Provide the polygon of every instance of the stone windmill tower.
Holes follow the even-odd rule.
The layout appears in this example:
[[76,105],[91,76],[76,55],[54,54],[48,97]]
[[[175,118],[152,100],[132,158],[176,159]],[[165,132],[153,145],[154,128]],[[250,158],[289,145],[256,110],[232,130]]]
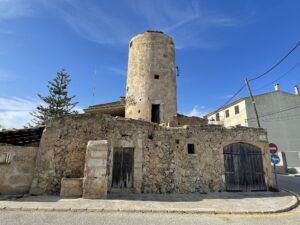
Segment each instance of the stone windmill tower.
[[157,123],[169,123],[177,113],[176,84],[175,52],[173,40],[162,32],[156,31],[147,31],[132,38],[129,45],[129,55],[127,80],[125,118],[140,119]]

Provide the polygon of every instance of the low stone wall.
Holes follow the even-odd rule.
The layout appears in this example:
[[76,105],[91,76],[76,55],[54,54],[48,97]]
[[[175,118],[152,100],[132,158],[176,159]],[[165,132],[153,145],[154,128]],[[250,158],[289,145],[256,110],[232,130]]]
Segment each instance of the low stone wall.
[[[31,194],[58,194],[61,189],[61,178],[83,178],[85,165],[88,161],[86,157],[86,148],[89,140],[107,140],[107,160],[106,164],[107,190],[111,192],[113,159],[114,150],[118,148],[134,148],[133,183],[133,191],[137,193],[153,193],[198,192],[221,191],[225,189],[223,148],[232,143],[243,142],[257,146],[262,150],[265,179],[267,186],[273,186],[272,174],[266,136],[266,132],[262,129],[240,127],[229,129],[219,126],[212,125],[202,126],[190,126],[165,128],[153,123],[143,121],[121,118],[117,118],[101,114],[85,114],[63,117],[49,123],[44,132],[39,149],[34,177],[31,189]],[[187,144],[193,144],[195,149],[194,154],[188,154]]]
[[31,147],[9,146],[0,146],[0,194],[4,194],[8,195],[15,194],[25,194],[29,192],[29,191],[33,176],[33,172],[35,163],[36,155],[38,147]]
[[[264,130],[260,129],[247,128],[239,127],[241,128],[228,129],[218,126],[189,126],[185,128],[170,128],[166,130],[158,131],[154,133],[152,141],[147,143],[144,149],[143,180],[143,192],[148,193],[180,193],[221,191],[225,191],[225,184],[223,148],[232,143],[242,142],[255,145],[262,150],[265,178],[267,185],[272,186],[273,184],[268,147],[268,143],[265,138],[266,134]],[[188,144],[194,144],[194,154],[189,154],[187,148]]]
[[196,125],[201,126],[206,125],[208,124],[208,120],[206,118],[202,118],[194,116],[187,116],[179,114],[177,114],[177,115],[173,117],[171,123],[170,121],[170,126],[173,127],[181,127],[185,125]]

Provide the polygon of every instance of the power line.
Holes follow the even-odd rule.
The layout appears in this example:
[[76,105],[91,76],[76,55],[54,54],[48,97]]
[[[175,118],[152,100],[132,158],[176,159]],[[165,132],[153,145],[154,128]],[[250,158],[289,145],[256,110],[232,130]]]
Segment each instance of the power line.
[[294,70],[294,69],[300,65],[300,61],[296,64],[286,72],[271,82],[261,87],[254,90],[255,91],[257,91],[263,89],[271,84],[272,84],[278,81]]
[[220,107],[220,109],[224,107],[225,106],[235,98],[245,87],[245,84],[239,89],[238,90],[228,101],[226,101],[225,105],[224,103],[222,107]]
[[[289,52],[274,65],[272,67],[262,74],[257,76],[253,78],[248,80],[249,82],[252,81],[256,80],[264,76],[270,72],[283,62],[290,54],[300,46],[300,40]],[[223,106],[218,109],[221,109],[229,103],[244,89],[246,85],[244,84],[231,98],[222,105]],[[284,77],[286,75],[285,73]]]
[[[265,114],[261,116],[258,117],[261,118],[272,115],[288,111],[293,109],[300,108],[300,105],[296,105],[296,106],[288,108],[283,109],[279,111],[270,113],[269,114]],[[254,117],[246,119],[249,121],[249,120],[253,120],[257,118]]]
[[249,79],[249,81],[253,81],[258,79],[264,76],[270,72],[283,62],[291,53],[299,47],[300,43],[300,40],[289,52],[274,65],[269,69],[260,75],[257,76],[251,79]]

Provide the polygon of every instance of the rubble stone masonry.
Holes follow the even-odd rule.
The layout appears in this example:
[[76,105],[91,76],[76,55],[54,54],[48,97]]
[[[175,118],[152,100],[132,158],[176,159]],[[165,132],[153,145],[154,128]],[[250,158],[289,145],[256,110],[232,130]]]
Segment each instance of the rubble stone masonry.
[[38,147],[9,146],[0,146],[0,195],[19,194],[24,194],[28,193],[30,188],[33,176],[33,172],[35,164],[36,155]]
[[[223,147],[232,143],[243,142],[255,145],[262,150],[266,186],[272,186],[271,166],[269,160],[268,143],[266,137],[266,132],[262,129],[240,127],[229,129],[215,125],[175,127],[169,128],[148,122],[130,119],[112,117],[108,115],[96,114],[85,114],[68,116],[54,120],[47,125],[42,138],[38,152],[34,177],[30,193],[35,194],[56,194],[60,192],[62,178],[83,178],[86,159],[86,150],[89,140],[106,140],[108,148],[107,152],[106,175],[108,180],[107,185],[108,193],[111,189],[113,157],[114,148],[134,148],[134,158],[133,187],[135,193],[173,193],[223,191],[225,188]],[[194,144],[194,154],[188,154],[187,144]]]

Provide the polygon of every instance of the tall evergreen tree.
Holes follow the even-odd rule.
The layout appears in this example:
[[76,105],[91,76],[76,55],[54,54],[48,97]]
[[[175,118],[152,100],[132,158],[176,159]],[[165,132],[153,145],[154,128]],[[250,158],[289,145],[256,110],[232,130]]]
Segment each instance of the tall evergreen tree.
[[47,120],[68,114],[73,114],[78,112],[73,109],[79,102],[72,102],[72,100],[75,96],[68,97],[68,86],[71,80],[70,77],[63,68],[56,76],[53,80],[49,81],[47,86],[49,91],[49,96],[44,97],[38,93],[38,97],[44,102],[36,107],[36,111],[30,113],[33,117],[32,122],[38,125],[44,125]]

